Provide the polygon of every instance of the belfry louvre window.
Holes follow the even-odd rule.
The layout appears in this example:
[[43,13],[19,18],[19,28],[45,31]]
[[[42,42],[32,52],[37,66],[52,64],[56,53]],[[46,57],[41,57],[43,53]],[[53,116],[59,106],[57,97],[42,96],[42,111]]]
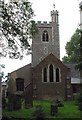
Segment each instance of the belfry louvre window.
[[47,68],[44,68],[43,71],[43,81],[46,82],[47,82]]
[[56,68],[56,82],[59,82],[60,80],[59,76],[60,72],[59,74],[59,68]]
[[49,67],[49,81],[52,82],[54,81],[53,76],[54,76],[53,71],[53,66],[52,63]]
[[42,41],[46,42],[50,41],[49,40],[48,32],[46,31],[44,31],[42,35]]
[[24,79],[20,78],[17,78],[16,81],[16,90],[19,91],[24,91]]

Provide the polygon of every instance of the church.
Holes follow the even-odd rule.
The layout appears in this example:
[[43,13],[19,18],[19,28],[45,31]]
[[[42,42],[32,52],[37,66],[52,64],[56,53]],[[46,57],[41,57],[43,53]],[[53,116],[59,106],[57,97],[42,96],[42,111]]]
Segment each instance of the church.
[[36,35],[32,40],[32,62],[21,68],[17,70],[10,73],[10,79],[8,83],[8,92],[15,93],[13,94],[19,95],[24,94],[27,101],[30,101],[32,98],[38,100],[53,100],[59,97],[64,100],[71,100],[73,96],[72,95],[72,90],[70,72],[70,68],[65,65],[60,59],[60,50],[59,31],[59,25],[58,20],[59,14],[57,10],[52,10],[51,13],[51,20],[48,24],[45,20],[43,23],[40,21],[37,22],[38,33]]

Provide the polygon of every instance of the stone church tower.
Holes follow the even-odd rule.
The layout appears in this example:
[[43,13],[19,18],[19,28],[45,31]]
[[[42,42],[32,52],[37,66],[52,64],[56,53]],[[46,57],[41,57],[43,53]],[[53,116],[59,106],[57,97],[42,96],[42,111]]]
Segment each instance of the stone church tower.
[[51,22],[47,23],[45,20],[42,24],[41,21],[38,21],[37,24],[38,29],[38,33],[35,37],[34,39],[33,37],[32,48],[32,67],[34,67],[38,64],[47,56],[51,53],[57,57],[59,60],[60,58],[60,52],[59,37],[59,31],[58,16],[58,12],[57,10],[53,10],[52,12],[51,10]]
[[[25,106],[29,106],[29,104],[32,104],[32,99],[43,100],[52,100],[58,98],[60,98],[64,100],[73,98],[72,97],[71,93],[71,88],[70,73],[70,69],[64,64],[60,61],[60,54],[59,35],[59,31],[58,16],[58,12],[57,10],[53,10],[52,12],[51,10],[51,22],[48,23],[46,22],[41,23],[40,20],[37,24],[38,30],[38,32],[32,41],[32,63],[29,64],[11,73],[11,79],[9,82],[10,87],[7,89],[10,91],[12,91],[16,93],[19,93],[19,91],[24,92],[26,104]],[[11,86],[12,83],[12,88]]]

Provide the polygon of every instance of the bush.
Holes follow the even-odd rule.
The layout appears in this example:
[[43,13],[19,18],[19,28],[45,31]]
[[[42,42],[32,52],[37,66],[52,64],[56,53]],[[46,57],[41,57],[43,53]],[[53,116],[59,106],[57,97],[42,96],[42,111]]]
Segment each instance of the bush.
[[52,101],[52,104],[55,104],[59,107],[63,107],[64,105],[62,100],[57,98],[56,100]]
[[79,103],[82,102],[82,93],[80,93],[78,100]]
[[41,105],[37,105],[33,114],[34,118],[37,120],[44,120],[44,114],[43,109]]
[[13,110],[17,110],[21,109],[21,97],[17,95],[11,94],[13,93],[8,93],[8,110],[11,110],[9,111]]
[[2,97],[2,108],[6,108],[7,104],[6,99],[5,97]]
[[80,93],[80,95],[78,99],[78,102],[79,110],[82,111],[82,93]]

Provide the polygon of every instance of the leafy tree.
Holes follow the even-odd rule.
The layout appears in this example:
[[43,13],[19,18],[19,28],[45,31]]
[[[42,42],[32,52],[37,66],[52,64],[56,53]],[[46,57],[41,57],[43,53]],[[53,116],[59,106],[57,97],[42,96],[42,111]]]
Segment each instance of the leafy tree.
[[78,63],[80,59],[80,38],[81,36],[80,31],[78,28],[72,36],[70,41],[68,43],[67,41],[66,48],[65,46],[67,56],[64,56],[62,59],[64,63]]
[[78,65],[77,67],[79,68],[81,76],[82,78],[82,29],[80,32],[81,37],[80,35],[80,53]]
[[23,56],[25,52],[27,54],[31,48],[30,43],[29,45],[29,41],[33,36],[34,38],[36,31],[37,33],[37,28],[35,23],[32,19],[34,15],[34,13],[30,2],[27,1],[29,0],[26,0],[26,2],[22,0],[20,0],[17,2],[11,2],[5,3],[4,0],[1,2],[0,0],[0,47],[1,49],[0,56],[4,56],[9,55],[10,58],[16,58],[14,59],[20,58],[20,60]]

